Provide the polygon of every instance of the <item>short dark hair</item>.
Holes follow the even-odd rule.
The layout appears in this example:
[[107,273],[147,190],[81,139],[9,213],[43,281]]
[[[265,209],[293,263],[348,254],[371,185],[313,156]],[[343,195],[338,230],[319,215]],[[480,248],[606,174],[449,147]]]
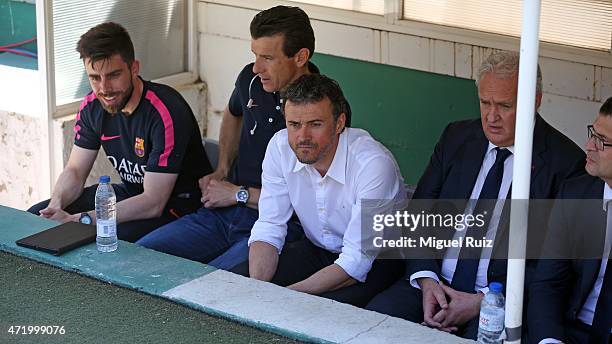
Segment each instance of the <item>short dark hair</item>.
[[301,49],[306,47],[309,51],[309,58],[311,58],[315,50],[315,40],[314,33],[308,15],[298,7],[276,6],[260,12],[252,19],[250,26],[250,32],[253,39],[273,36],[281,33],[284,37],[283,52],[287,57],[292,57]]
[[123,60],[131,67],[134,60],[134,47],[130,37],[126,29],[119,24],[112,22],[107,22],[95,26],[82,35],[78,41],[76,50],[79,52],[81,59],[89,58],[91,64],[101,60],[106,60],[115,54],[119,54]]
[[344,113],[346,118],[345,126],[350,126],[350,107],[338,83],[334,80],[324,75],[314,73],[303,75],[290,84],[282,93],[283,100],[283,112],[286,103],[289,101],[295,104],[308,104],[320,102],[325,98],[329,99],[332,105],[332,110],[334,121],[338,120],[340,114]]
[[602,105],[600,108],[599,113],[600,115],[611,116],[612,116],[612,97],[609,97]]

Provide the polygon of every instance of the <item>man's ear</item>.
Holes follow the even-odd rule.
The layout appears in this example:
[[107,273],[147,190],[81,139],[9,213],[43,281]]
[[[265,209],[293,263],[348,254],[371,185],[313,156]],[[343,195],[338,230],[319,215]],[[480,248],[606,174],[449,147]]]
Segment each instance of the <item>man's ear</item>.
[[345,127],[346,119],[346,115],[344,112],[340,114],[336,123],[336,134],[340,134],[343,130]]
[[294,60],[298,68],[303,66],[307,64],[310,56],[310,51],[306,48],[301,48],[294,56]]
[[132,63],[131,70],[130,70],[132,74],[139,75],[139,72],[140,64],[139,60],[134,60]]

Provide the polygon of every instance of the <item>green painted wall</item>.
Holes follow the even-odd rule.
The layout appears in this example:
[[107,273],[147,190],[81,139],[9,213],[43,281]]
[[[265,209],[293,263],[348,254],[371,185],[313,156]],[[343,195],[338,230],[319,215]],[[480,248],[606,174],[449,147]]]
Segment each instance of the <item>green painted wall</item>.
[[352,108],[352,126],[364,128],[391,150],[398,162],[406,183],[416,184],[428,162],[433,149],[443,129],[449,122],[462,119],[479,117],[477,91],[473,80],[448,76],[321,54],[314,54],[313,61],[323,73],[339,82]]

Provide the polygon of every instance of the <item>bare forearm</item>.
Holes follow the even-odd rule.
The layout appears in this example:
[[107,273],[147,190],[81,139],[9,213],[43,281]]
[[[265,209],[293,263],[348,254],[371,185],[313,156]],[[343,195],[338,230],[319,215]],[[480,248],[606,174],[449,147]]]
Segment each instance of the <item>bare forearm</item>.
[[332,291],[338,289],[355,284],[357,281],[351,277],[337,264],[333,264],[320,270],[306,279],[288,287],[294,290],[317,295],[328,291]]
[[[161,216],[164,206],[156,203],[141,194],[116,203],[116,222],[119,223],[135,220],[154,218]],[[95,210],[91,210],[87,212],[92,219],[94,224],[97,224]],[[79,222],[80,214],[75,214],[70,217],[71,221]]]
[[264,242],[256,241],[251,244],[249,250],[249,271],[250,277],[256,279],[264,281],[271,281],[276,271],[279,257],[277,249],[273,246]]
[[136,220],[155,218],[161,216],[166,203],[165,201],[161,202],[155,199],[150,198],[145,194],[141,194],[136,196],[128,198],[122,201],[117,203],[116,214],[117,223],[121,223]]
[[83,190],[84,178],[81,178],[74,170],[64,170],[58,178],[54,187],[49,207],[62,209],[74,202],[81,194]]
[[233,162],[237,155],[240,139],[240,135],[242,123],[242,117],[238,117],[231,114],[227,107],[224,112],[223,119],[221,124],[219,142],[219,157],[217,170],[225,176],[227,176]]

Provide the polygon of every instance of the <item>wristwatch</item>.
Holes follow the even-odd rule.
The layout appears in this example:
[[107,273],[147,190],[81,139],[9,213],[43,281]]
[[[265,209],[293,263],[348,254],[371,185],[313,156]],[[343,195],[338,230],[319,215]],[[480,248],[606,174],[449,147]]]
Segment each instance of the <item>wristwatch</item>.
[[246,205],[249,198],[249,194],[248,189],[246,186],[240,186],[240,189],[237,191],[236,196],[236,200],[238,205],[246,206],[244,205]]
[[90,215],[86,212],[82,213],[81,214],[79,220],[80,223],[89,225],[92,224],[92,219]]

